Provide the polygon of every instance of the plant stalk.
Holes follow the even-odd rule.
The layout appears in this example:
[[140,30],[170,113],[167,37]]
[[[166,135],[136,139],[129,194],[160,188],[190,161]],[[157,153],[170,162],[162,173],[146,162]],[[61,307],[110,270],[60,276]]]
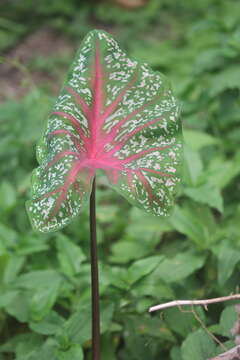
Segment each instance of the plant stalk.
[[91,195],[90,198],[90,229],[91,251],[91,276],[92,298],[92,360],[100,360],[100,313],[99,286],[98,263],[97,243],[96,228],[96,203],[95,199],[96,185],[96,181],[95,177],[94,177]]

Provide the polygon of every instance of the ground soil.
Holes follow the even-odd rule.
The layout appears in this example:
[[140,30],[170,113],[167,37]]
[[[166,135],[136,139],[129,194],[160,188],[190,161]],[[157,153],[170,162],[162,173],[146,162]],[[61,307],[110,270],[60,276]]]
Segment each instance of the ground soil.
[[45,27],[26,37],[21,43],[4,55],[3,63],[0,64],[0,77],[1,81],[0,94],[0,103],[8,99],[15,99],[21,97],[31,90],[34,84],[38,86],[42,84],[48,83],[54,94],[58,91],[60,85],[58,79],[53,79],[53,75],[46,72],[37,70],[31,71],[28,70],[28,65],[34,57],[39,56],[46,57],[67,54],[71,55],[75,51],[73,43],[67,38],[53,30],[47,27]]

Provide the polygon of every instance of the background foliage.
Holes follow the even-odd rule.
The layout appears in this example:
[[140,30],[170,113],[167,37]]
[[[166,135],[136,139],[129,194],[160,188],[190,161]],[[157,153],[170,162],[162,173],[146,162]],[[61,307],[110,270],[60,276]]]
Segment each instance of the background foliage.
[[[151,66],[169,76],[182,105],[182,115],[185,139],[183,181],[173,214],[168,220],[152,217],[129,205],[125,200],[105,186],[104,178],[98,178],[98,203],[97,208],[101,279],[103,360],[125,359],[134,360],[163,358],[167,360],[192,360],[204,360],[234,345],[234,338],[231,332],[236,316],[233,305],[223,304],[209,307],[208,313],[198,309],[182,312],[177,308],[164,311],[163,317],[159,314],[149,315],[147,311],[149,306],[172,299],[213,297],[226,295],[237,290],[239,286],[240,252],[239,231],[240,209],[240,152],[239,147],[240,125],[240,67],[240,8],[237,1],[209,0],[195,1],[153,0],[132,11],[108,2],[97,4],[88,1],[66,0],[42,1],[38,3],[27,1],[2,1],[0,5],[0,44],[2,65],[1,76],[10,83],[12,73],[17,81],[9,94],[1,89],[0,120],[1,137],[0,148],[1,167],[0,202],[0,359],[35,360],[77,360],[90,358],[90,278],[88,224],[88,208],[76,221],[61,232],[50,235],[39,235],[32,232],[25,210],[25,202],[29,195],[30,174],[36,163],[34,149],[45,119],[50,110],[67,68],[82,37],[92,28],[103,28],[112,32],[130,55],[149,62]],[[60,46],[60,53],[48,50],[41,55],[32,51],[28,57],[26,46],[21,59],[15,49],[44,27],[45,34],[55,34],[56,39],[64,38],[64,46]]]

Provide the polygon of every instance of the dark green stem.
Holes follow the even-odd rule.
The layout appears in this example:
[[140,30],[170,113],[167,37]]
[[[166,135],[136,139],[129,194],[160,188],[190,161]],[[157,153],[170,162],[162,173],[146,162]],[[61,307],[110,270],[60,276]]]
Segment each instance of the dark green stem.
[[96,231],[96,204],[95,200],[96,184],[96,179],[94,178],[93,182],[92,191],[90,199],[90,227],[91,249],[91,275],[92,297],[92,360],[100,360],[100,324],[99,287],[98,264],[97,244]]

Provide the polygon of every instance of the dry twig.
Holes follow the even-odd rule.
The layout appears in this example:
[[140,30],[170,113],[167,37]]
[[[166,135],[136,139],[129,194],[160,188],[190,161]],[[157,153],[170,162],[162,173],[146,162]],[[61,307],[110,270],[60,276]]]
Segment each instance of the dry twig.
[[227,351],[226,352],[216,356],[216,357],[207,360],[240,360],[240,345],[239,345]]
[[225,301],[236,300],[240,299],[240,294],[233,294],[235,295],[230,295],[228,296],[210,299],[196,300],[178,300],[172,301],[154,306],[149,309],[149,312],[153,312],[159,310],[167,309],[167,308],[179,306],[195,306],[199,305],[204,307],[207,311],[207,306],[214,303],[225,302]]

